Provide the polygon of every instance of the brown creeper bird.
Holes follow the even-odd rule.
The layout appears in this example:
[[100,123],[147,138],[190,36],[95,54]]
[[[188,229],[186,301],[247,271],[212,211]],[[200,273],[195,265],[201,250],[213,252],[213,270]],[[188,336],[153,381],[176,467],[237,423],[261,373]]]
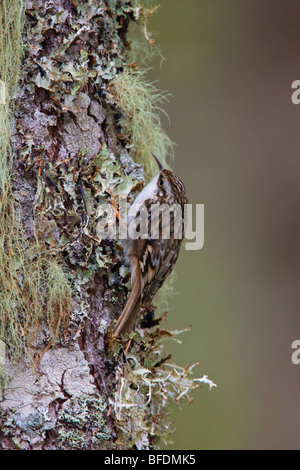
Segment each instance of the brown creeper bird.
[[177,259],[184,234],[186,222],[184,205],[188,203],[184,184],[175,173],[163,168],[156,156],[152,154],[158,164],[159,172],[138,195],[130,209],[127,220],[127,238],[124,242],[124,253],[131,266],[131,292],[124,309],[115,326],[113,333],[114,338],[122,333],[127,333],[132,330],[142,307],[147,309],[150,305],[154,296],[172,270]]

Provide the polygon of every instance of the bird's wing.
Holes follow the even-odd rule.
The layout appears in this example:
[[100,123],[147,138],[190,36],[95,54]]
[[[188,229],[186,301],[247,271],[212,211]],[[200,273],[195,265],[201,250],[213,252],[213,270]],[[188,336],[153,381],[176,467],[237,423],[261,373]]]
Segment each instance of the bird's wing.
[[[158,205],[152,205],[149,211],[148,226],[148,239],[141,239],[137,240],[137,248],[141,280],[142,304],[146,306],[151,302],[154,296],[172,270],[178,256],[178,245],[180,245],[180,240],[175,240],[167,233],[170,226],[170,221],[167,217],[163,217],[162,213]],[[154,229],[157,229],[156,234]],[[163,238],[169,236],[169,238]]]

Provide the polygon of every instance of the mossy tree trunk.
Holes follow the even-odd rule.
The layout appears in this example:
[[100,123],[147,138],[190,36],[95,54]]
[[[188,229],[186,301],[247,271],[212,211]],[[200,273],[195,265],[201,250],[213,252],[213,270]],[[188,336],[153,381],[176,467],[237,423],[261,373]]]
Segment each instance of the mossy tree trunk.
[[162,96],[136,69],[136,64],[127,64],[127,34],[130,21],[140,22],[148,45],[154,45],[147,30],[147,20],[156,9],[150,0],[2,0],[0,7],[0,449],[150,449],[161,439],[168,442],[172,429],[170,425],[171,405],[181,403],[202,382],[214,385],[206,376],[200,379],[188,379],[193,366],[180,367],[172,364],[161,343],[164,337],[170,338],[179,333],[157,328],[144,330],[138,326],[133,336],[122,343],[110,340],[110,325],[121,312],[128,294],[130,274],[123,265],[122,246],[117,236],[100,237],[97,228],[105,220],[109,229],[118,227],[116,213],[118,198],[130,204],[137,190],[142,187],[145,174],[149,176],[152,160],[150,150],[157,152],[164,163],[173,146],[161,126],[157,112]]
[[[18,233],[23,246],[16,246],[16,240],[11,240],[15,251],[22,254],[22,265],[11,267],[19,296],[9,307],[16,312],[17,324],[12,325],[2,306],[2,325],[6,331],[1,338],[5,346],[5,376],[0,405],[1,421],[0,448],[46,449],[69,448],[100,449],[113,447],[118,435],[110,403],[115,376],[112,354],[105,340],[106,328],[120,312],[127,293],[119,273],[122,264],[120,247],[116,242],[97,239],[96,228],[99,204],[110,201],[129,175],[132,187],[142,179],[142,169],[131,161],[123,141],[119,137],[120,130],[117,120],[120,116],[109,90],[110,83],[124,68],[126,57],[126,34],[132,10],[130,2],[51,0],[32,1],[24,0],[23,51],[19,86],[14,100],[13,130],[10,137],[13,156],[9,189],[13,198],[14,231]],[[2,12],[10,22],[10,5],[3,3]],[[18,1],[20,9],[12,11],[22,15],[22,3]],[[24,305],[20,308],[21,296]]]

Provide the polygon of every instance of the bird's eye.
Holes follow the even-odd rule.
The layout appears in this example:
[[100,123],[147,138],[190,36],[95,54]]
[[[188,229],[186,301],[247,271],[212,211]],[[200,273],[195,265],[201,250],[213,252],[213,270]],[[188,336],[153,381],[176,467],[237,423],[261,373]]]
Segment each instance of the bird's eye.
[[160,179],[159,184],[161,186],[163,186],[164,182],[163,179]]

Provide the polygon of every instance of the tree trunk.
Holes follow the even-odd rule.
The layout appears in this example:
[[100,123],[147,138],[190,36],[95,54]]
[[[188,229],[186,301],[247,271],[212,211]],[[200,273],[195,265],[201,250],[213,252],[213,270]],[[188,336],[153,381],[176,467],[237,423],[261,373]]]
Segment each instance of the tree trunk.
[[[153,150],[163,142],[167,150],[169,143],[152,112],[146,119],[147,103],[141,101],[141,95],[153,92],[140,76],[135,76],[126,63],[127,33],[130,20],[141,20],[144,28],[152,9],[140,6],[136,0],[99,0],[95,1],[51,0],[9,0],[1,3],[1,82],[6,91],[1,110],[1,144],[0,327],[0,375],[2,387],[0,406],[0,446],[4,449],[150,449],[160,437],[167,441],[170,430],[168,405],[181,399],[203,379],[187,379],[190,368],[180,368],[172,364],[160,343],[161,337],[174,335],[163,330],[137,330],[134,336],[123,344],[110,340],[110,326],[121,312],[127,296],[129,276],[123,264],[121,243],[112,237],[100,238],[96,228],[105,215],[100,209],[106,207],[116,228],[116,205],[119,197],[125,198],[141,187],[143,180],[142,165],[135,164],[128,154],[139,151],[138,139],[147,139],[146,130]],[[142,120],[148,127],[139,131],[135,125],[143,109]],[[130,100],[138,100],[138,111],[134,115],[135,104],[130,105]],[[15,85],[20,68],[19,88]]]

